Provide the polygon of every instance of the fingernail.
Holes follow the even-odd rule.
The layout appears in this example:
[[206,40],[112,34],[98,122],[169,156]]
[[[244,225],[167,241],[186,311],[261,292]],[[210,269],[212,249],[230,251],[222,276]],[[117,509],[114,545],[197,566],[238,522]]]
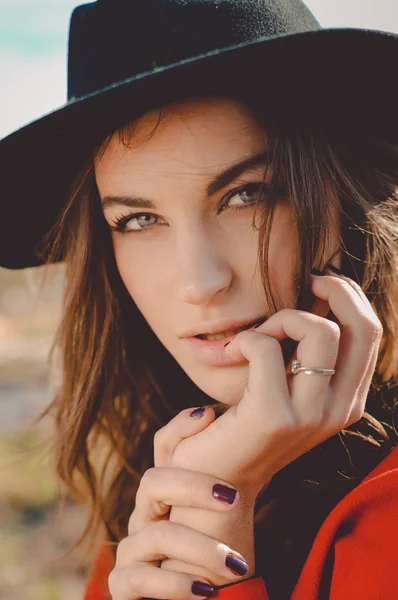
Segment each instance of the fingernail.
[[191,590],[194,595],[209,597],[213,596],[215,591],[215,589],[211,586],[203,582],[199,581],[194,581],[192,585]]
[[206,410],[206,407],[201,407],[194,409],[190,414],[190,416],[197,419],[201,418],[204,414]]
[[215,498],[221,501],[229,504],[233,504],[236,496],[237,490],[233,488],[225,486],[221,484],[215,484],[213,487],[212,494]]
[[230,344],[230,342],[228,342],[224,345],[224,348],[229,345],[227,344]]
[[343,275],[342,274],[341,270],[340,270],[336,267],[332,265],[327,265],[327,268],[339,275]]
[[320,276],[324,276],[325,274],[325,273],[315,268],[314,267],[311,271],[312,274]]
[[267,318],[265,319],[260,323],[254,327],[254,331],[255,330],[264,324],[267,320]]
[[239,558],[229,553],[226,558],[226,564],[227,568],[237,575],[245,575],[248,570],[248,566],[246,562]]

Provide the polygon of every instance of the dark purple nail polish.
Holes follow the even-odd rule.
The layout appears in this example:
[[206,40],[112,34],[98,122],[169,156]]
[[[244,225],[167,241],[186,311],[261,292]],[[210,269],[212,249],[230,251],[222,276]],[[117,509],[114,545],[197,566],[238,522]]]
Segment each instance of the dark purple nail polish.
[[211,586],[203,582],[199,581],[194,581],[192,585],[191,590],[194,595],[209,597],[213,596],[215,591],[215,589]]
[[231,554],[228,554],[226,558],[226,564],[227,568],[237,575],[244,575],[246,574],[248,570],[248,566],[246,562],[239,558]]
[[215,484],[213,487],[212,494],[215,498],[225,503],[233,504],[236,496],[237,490],[233,488],[225,486],[221,484]]
[[342,275],[342,272],[336,267],[332,265],[329,265],[328,263],[327,268],[329,269],[333,272],[339,275]]
[[231,343],[229,342],[227,342],[224,346],[224,348],[229,344]]
[[191,417],[196,418],[200,418],[204,415],[206,408],[207,407],[200,407],[195,409],[190,413],[190,415]]
[[320,269],[313,268],[311,271],[312,274],[320,276],[324,276],[325,274],[324,272],[319,270]]
[[254,330],[255,330],[264,324],[268,319],[266,318],[257,325],[256,326],[255,328],[254,326]]

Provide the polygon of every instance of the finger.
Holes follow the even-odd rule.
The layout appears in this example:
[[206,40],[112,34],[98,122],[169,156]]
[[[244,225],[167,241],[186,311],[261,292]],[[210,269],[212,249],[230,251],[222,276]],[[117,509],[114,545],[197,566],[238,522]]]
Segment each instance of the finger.
[[[249,369],[247,385],[242,398],[236,409],[236,414],[242,415],[243,411],[249,415],[249,421],[245,421],[250,428],[250,414],[253,427],[257,430],[259,424],[263,435],[265,425],[271,429],[279,424],[291,419],[290,397],[286,378],[284,361],[281,346],[275,338],[253,331],[240,331],[225,349],[225,354],[238,362],[249,361]],[[259,420],[260,415],[266,417],[266,421]],[[220,420],[226,418],[225,414]]]
[[[379,345],[376,344],[368,366],[366,374],[351,408],[349,417],[346,426],[347,427],[356,422],[363,416],[370,387],[377,363]],[[342,278],[353,288],[368,308],[368,309],[373,310],[373,308],[370,302],[362,288],[359,284],[341,273],[338,274],[326,269],[327,273],[333,276]],[[380,327],[382,331],[382,326],[380,322]]]
[[375,346],[379,344],[382,329],[379,321],[370,304],[364,302],[362,298],[352,286],[342,279],[334,276],[311,276],[313,293],[323,299],[327,300],[333,312],[339,321],[341,330],[339,349],[336,365],[336,372],[331,381],[331,388],[333,393],[335,408],[341,409],[340,417],[348,416],[352,401],[359,389],[368,370],[373,354]]
[[204,409],[202,416],[191,415],[196,409],[190,408],[182,411],[163,427],[156,432],[154,436],[154,463],[155,467],[166,467],[171,466],[171,458],[175,449],[182,440],[198,433],[210,425],[215,419],[215,413],[213,408],[209,407],[198,407]]
[[359,284],[353,280],[346,276],[341,273],[336,273],[327,268],[326,267],[325,271],[329,276],[340,278],[348,283],[356,292],[362,300],[364,304],[372,309],[371,305],[366,295]]
[[135,508],[129,520],[128,529],[129,535],[141,528],[149,522],[158,520],[168,513],[171,506],[182,506],[200,508],[218,512],[225,512],[236,506],[239,500],[239,492],[224,481],[210,475],[186,469],[162,467],[156,467],[146,471],[141,479],[140,485],[136,493]]
[[[340,329],[337,324],[317,315],[304,311],[293,309],[283,309],[271,317],[263,324],[259,326],[256,330],[281,340],[288,337],[299,342],[296,351],[297,359],[301,361],[302,365],[309,368],[319,368],[334,369],[338,353]],[[318,422],[322,419],[324,412],[324,399],[330,384],[331,375],[323,376],[309,376],[300,371],[289,379],[289,387],[293,405],[300,423],[307,421],[311,423]]]
[[372,356],[368,370],[366,375],[359,389],[356,397],[351,407],[350,414],[347,420],[345,427],[348,427],[361,419],[364,413],[367,399],[368,395],[374,372],[376,367],[378,355],[378,346],[376,346]]
[[230,580],[236,580],[238,573],[234,574],[227,566],[230,554],[247,566],[245,559],[239,554],[223,543],[187,526],[168,521],[158,521],[151,523],[131,536],[123,539],[118,545],[116,559],[118,567],[126,567],[136,562],[162,561],[167,558],[178,560],[197,566]]
[[152,598],[164,600],[171,598],[176,600],[195,599],[199,597],[210,597],[214,589],[210,582],[201,577],[201,587],[193,582],[198,582],[198,578],[188,574],[164,570],[150,565],[142,564],[136,564],[133,566],[129,566],[122,568],[115,568],[110,574],[108,580],[108,586],[113,600],[137,600],[143,598]]

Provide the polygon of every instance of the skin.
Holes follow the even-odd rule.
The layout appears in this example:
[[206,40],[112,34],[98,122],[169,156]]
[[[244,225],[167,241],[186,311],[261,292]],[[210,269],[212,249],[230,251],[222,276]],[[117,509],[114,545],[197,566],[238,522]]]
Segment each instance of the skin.
[[[209,367],[194,360],[178,336],[181,331],[206,319],[210,321],[223,317],[246,318],[267,312],[257,264],[258,233],[251,228],[253,209],[249,207],[235,214],[230,209],[218,214],[216,208],[226,192],[245,183],[262,180],[262,169],[246,173],[208,199],[204,190],[211,176],[267,146],[263,133],[244,107],[229,99],[204,99],[166,108],[166,118],[149,142],[144,136],[152,130],[156,115],[151,113],[142,117],[133,149],[127,149],[114,138],[101,160],[96,160],[95,169],[100,197],[131,195],[149,197],[157,204],[157,210],[133,209],[159,215],[161,224],[142,234],[112,232],[116,262],[125,285],[154,332],[193,381],[208,395],[231,406],[218,420],[212,408],[206,410],[197,428],[193,427],[189,411],[182,411],[155,435],[155,476],[143,477],[137,505],[130,519],[128,537],[123,541],[109,585],[115,600],[129,600],[142,597],[186,598],[192,578],[218,585],[232,582],[221,561],[229,551],[244,557],[248,565],[247,578],[255,572],[253,512],[256,498],[276,473],[311,448],[362,418],[382,334],[382,326],[362,290],[352,280],[332,274],[311,278],[311,290],[319,301],[312,313],[295,310],[293,279],[298,242],[292,213],[286,201],[279,202],[270,245],[270,267],[281,306],[258,330],[238,333],[225,352],[235,363],[227,367]],[[288,336],[298,342],[296,356],[305,366],[335,369],[334,376],[290,375],[285,367],[279,342]],[[226,510],[216,510],[201,492],[216,480],[238,490],[235,502]],[[110,226],[116,217],[130,213],[127,207],[113,206],[103,212]],[[337,218],[331,224],[331,254],[338,246]],[[330,307],[337,319],[337,324],[324,318]],[[198,483],[183,478],[194,472]],[[161,483],[161,471],[171,485]],[[192,530],[203,536],[192,539]],[[216,540],[215,546],[208,546],[208,539]]]
[[[253,206],[235,212],[233,205],[243,205],[246,200],[236,193],[228,208],[218,214],[217,207],[226,193],[244,184],[262,181],[265,167],[258,167],[245,173],[211,197],[207,197],[205,189],[213,176],[230,166],[267,147],[263,132],[246,108],[231,99],[209,98],[166,107],[164,120],[152,138],[146,141],[156,122],[157,113],[147,113],[140,121],[132,149],[125,148],[115,135],[103,157],[95,162],[95,173],[100,197],[133,195],[152,199],[156,204],[156,210],[131,208],[119,205],[105,208],[104,215],[109,225],[113,225],[116,218],[133,213],[147,212],[152,215],[148,224],[129,221],[130,233],[112,232],[116,261],[122,279],[138,308],[159,339],[195,384],[212,398],[230,405],[238,403],[248,376],[248,365],[244,363],[230,368],[217,368],[198,362],[178,334],[203,321],[214,322],[221,318],[246,319],[268,314],[257,259],[259,233],[252,228]],[[297,235],[288,200],[281,199],[277,207],[270,245],[270,271],[279,308],[296,306],[293,278],[297,253]],[[337,249],[338,231],[336,226],[331,244]],[[147,227],[147,231],[136,233],[131,228]]]

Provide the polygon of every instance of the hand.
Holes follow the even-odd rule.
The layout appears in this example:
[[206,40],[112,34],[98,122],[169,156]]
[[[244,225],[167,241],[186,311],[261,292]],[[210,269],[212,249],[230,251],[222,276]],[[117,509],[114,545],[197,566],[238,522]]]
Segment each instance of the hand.
[[[315,296],[328,303],[340,325],[312,313],[290,309],[281,310],[253,331],[245,331],[238,334],[226,349],[228,356],[250,363],[247,385],[240,402],[199,433],[181,442],[174,451],[171,466],[185,467],[221,477],[254,499],[265,485],[269,483],[275,473],[318,444],[359,420],[363,414],[369,388],[376,364],[382,332],[382,326],[361,288],[354,282],[342,276],[312,276],[311,289]],[[334,376],[286,375],[280,343],[286,336],[298,341],[297,357],[304,366],[336,369]],[[173,521],[177,511],[172,510],[170,517]]]
[[[232,572],[226,565],[226,557],[230,555],[244,561],[243,556],[225,544],[187,526],[169,522],[168,515],[171,505],[182,507],[191,507],[220,515],[231,513],[240,505],[240,494],[223,481],[210,475],[164,466],[156,466],[144,472],[136,496],[135,508],[129,520],[128,535],[118,544],[115,567],[109,575],[108,584],[113,600],[132,600],[144,597],[164,599],[170,598],[184,600],[188,598],[207,597],[212,594],[212,578],[230,583],[238,580],[240,576]],[[210,408],[201,419],[191,418],[189,409],[181,412],[155,436],[155,464],[166,464],[170,454],[182,439],[203,430],[216,416]],[[162,560],[167,558],[177,561],[184,566],[184,571],[163,570],[159,567]],[[229,491],[230,503],[221,500],[220,492]],[[190,564],[194,565],[197,576],[192,576],[189,571]],[[228,489],[223,490],[220,485]]]

